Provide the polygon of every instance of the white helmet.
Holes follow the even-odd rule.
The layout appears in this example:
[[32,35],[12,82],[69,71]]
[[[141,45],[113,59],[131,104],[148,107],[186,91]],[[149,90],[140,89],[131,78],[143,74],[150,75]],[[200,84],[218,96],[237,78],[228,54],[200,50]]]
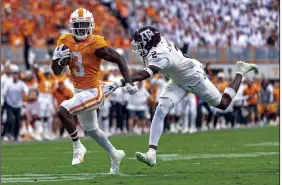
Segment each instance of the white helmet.
[[86,39],[88,35],[91,35],[95,26],[94,21],[94,17],[92,13],[87,10],[83,8],[78,8],[71,14],[70,19],[70,30],[71,30],[73,35],[77,40],[81,41]]

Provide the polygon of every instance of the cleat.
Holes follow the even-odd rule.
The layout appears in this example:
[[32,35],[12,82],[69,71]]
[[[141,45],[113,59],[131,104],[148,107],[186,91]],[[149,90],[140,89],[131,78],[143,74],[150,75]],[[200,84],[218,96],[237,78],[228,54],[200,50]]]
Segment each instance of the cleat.
[[138,161],[139,159],[139,161],[144,163],[148,165],[149,166],[154,167],[156,164],[156,155],[151,155],[153,156],[148,155],[148,153],[146,153],[136,152],[136,157]]
[[236,73],[238,73],[242,75],[243,76],[245,76],[245,74],[253,70],[256,70],[257,69],[257,65],[252,63],[248,63],[241,61],[237,61],[236,66]]
[[87,151],[85,147],[82,145],[82,146],[76,149],[74,149],[74,151],[72,163],[73,166],[78,165],[79,165],[79,164],[84,162],[84,156],[85,156]]
[[126,154],[125,154],[123,150],[116,150],[116,153],[114,157],[112,158],[111,159],[111,163],[110,174],[118,174],[119,172],[120,163]]

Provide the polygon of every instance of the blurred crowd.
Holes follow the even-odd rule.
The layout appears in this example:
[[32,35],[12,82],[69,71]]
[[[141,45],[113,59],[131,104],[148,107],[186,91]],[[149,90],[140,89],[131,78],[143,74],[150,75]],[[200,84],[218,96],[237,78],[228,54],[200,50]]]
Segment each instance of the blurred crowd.
[[[30,71],[20,71],[17,65],[5,63],[7,64],[1,67],[1,100],[2,138],[6,141],[41,140],[51,140],[68,137],[68,135],[57,116],[56,111],[59,105],[65,100],[73,97],[73,88],[68,70],[64,75],[59,77],[55,76],[49,67],[40,67],[35,64]],[[279,124],[279,82],[271,82],[265,79],[252,78],[244,80],[231,106],[224,112],[210,106],[198,97],[190,93],[175,107],[169,113],[165,121],[164,132],[175,133],[192,133],[205,130],[247,127]],[[124,89],[120,88],[107,97],[98,112],[100,126],[108,136],[124,134],[145,134],[149,132],[151,120],[158,102],[159,94],[166,83],[167,79],[161,75],[156,76],[142,83],[137,84],[139,91],[134,95],[130,96]],[[221,72],[215,73],[209,69],[207,64],[206,69],[207,74],[222,94],[231,77]],[[100,82],[116,80],[121,77],[118,70],[112,70],[104,72]],[[76,119],[77,127],[82,138],[85,134],[80,127],[79,120]]]
[[279,0],[212,0],[134,0],[63,0],[59,1],[55,0],[42,1],[20,0],[4,0],[1,11],[2,21],[1,23],[2,27],[1,39],[2,43],[9,43],[17,46],[22,45],[27,39],[33,46],[48,45],[55,44],[56,40],[61,33],[68,32],[68,23],[71,12],[80,7],[86,8],[94,14],[95,22],[95,33],[103,35],[110,46],[124,48],[130,47],[130,38],[134,31],[141,26],[146,25],[152,25],[158,28],[164,36],[170,38],[179,48],[183,48],[187,51],[191,47],[201,46],[220,47],[233,46],[231,47],[262,46],[278,46],[279,38]]
[[103,0],[105,4],[112,8],[117,13],[122,24],[131,35],[138,27],[145,25],[152,25],[158,28],[166,37],[170,39],[181,48],[186,47],[186,48],[199,46],[222,47],[230,46],[235,47],[240,47],[253,46],[257,47],[269,45],[270,46],[278,46],[279,24],[279,0],[273,0],[220,0],[157,0],[153,1],[147,0]]
[[101,4],[99,0],[50,0],[46,1],[42,0],[2,0],[1,17],[2,15],[1,24],[1,44],[11,44],[15,46],[22,46],[28,43],[30,45],[35,47],[39,46],[54,45],[59,35],[64,33],[69,32],[69,16],[74,10],[80,7],[86,8],[94,14],[95,27],[94,34],[98,34],[103,35],[110,46],[127,48],[130,43],[124,29],[116,18],[107,7]]

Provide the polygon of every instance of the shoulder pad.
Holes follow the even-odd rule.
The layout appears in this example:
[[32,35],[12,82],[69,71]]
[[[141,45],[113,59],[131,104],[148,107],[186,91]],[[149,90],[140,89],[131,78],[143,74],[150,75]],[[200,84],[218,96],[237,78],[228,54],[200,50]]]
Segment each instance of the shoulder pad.
[[89,39],[89,43],[90,41],[91,43],[93,38],[93,46],[96,50],[97,49],[107,46],[107,44],[104,38],[105,37],[103,37],[99,35],[91,35],[93,36]]
[[65,33],[67,34],[62,34],[59,38],[59,40],[62,40],[70,38],[71,35],[72,37],[72,34],[70,33]]
[[104,40],[104,37],[99,35],[92,35],[92,37],[95,41]]

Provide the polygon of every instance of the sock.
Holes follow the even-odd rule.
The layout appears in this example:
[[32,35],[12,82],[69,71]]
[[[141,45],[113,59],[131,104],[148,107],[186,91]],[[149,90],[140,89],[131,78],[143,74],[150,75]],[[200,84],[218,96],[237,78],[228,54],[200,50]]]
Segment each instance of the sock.
[[161,136],[163,131],[164,119],[165,116],[162,111],[157,109],[155,113],[154,117],[151,124],[150,133],[149,145],[153,145],[157,146],[159,140]]
[[78,133],[76,129],[72,134],[69,134],[72,139],[73,142],[80,140],[79,139]]
[[160,98],[159,103],[157,107],[151,124],[150,133],[149,145],[152,145],[157,146],[158,144],[158,142],[162,134],[164,125],[164,121],[165,117],[172,108],[174,105],[172,101],[168,99]]
[[101,129],[97,128],[99,129],[90,130],[92,131],[87,131],[87,134],[91,137],[103,148],[108,152],[111,157],[114,157],[115,155],[116,150],[114,146],[112,144],[108,139],[104,132]]
[[46,134],[48,133],[48,127],[49,129],[48,122],[47,121],[43,121],[43,133]]
[[108,131],[109,133],[109,119],[105,118],[102,118],[103,120],[104,131],[107,133]]
[[81,139],[77,139],[79,140],[73,141],[73,148],[75,149],[80,148],[82,144],[80,140]]
[[148,153],[154,155],[156,155],[156,150],[152,148],[149,148],[149,149]]

